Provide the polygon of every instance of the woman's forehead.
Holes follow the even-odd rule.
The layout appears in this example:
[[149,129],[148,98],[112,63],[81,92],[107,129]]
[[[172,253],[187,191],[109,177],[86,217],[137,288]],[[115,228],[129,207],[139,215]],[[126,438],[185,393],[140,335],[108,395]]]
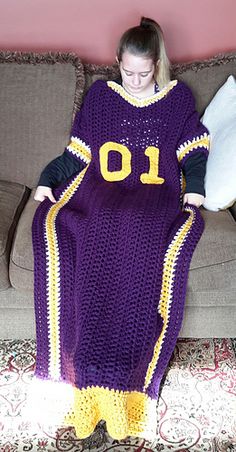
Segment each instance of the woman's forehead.
[[122,56],[122,61],[121,59],[122,67],[122,68],[127,70],[134,71],[141,71],[143,72],[152,70],[153,66],[153,60],[150,58],[145,57],[140,55],[135,55],[127,51],[125,51]]

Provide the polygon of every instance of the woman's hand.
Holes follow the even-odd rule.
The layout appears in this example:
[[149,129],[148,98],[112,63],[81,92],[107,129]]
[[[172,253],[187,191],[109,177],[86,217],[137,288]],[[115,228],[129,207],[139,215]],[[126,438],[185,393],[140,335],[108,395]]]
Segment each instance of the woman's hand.
[[186,203],[192,204],[196,206],[196,207],[200,207],[203,203],[205,198],[204,197],[203,195],[196,193],[185,193],[183,200],[183,206]]
[[50,201],[54,203],[56,202],[56,200],[53,195],[52,190],[50,187],[42,186],[38,186],[35,193],[34,198],[37,201],[43,202],[46,198],[49,198]]

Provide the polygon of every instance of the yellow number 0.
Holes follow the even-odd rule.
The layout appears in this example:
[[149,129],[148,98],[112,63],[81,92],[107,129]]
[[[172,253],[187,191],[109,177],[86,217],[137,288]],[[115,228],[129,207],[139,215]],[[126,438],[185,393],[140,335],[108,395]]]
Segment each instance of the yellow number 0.
[[[125,179],[131,172],[131,154],[129,150],[126,146],[113,142],[108,142],[101,146],[100,151],[100,166],[102,175],[106,181],[117,181]],[[115,151],[119,152],[122,156],[122,165],[121,170],[109,172],[108,167],[108,155],[110,151]]]
[[[101,173],[105,180],[110,181],[117,181],[125,179],[131,172],[131,153],[127,147],[118,143],[112,142],[108,142],[101,146],[99,152]],[[145,155],[149,156],[150,165],[149,172],[141,174],[140,179],[142,183],[151,184],[162,184],[164,181],[164,179],[158,176],[159,158],[159,149],[153,146],[149,146],[145,151]],[[110,151],[116,151],[120,153],[122,157],[122,163],[121,170],[117,171],[108,171],[108,155]]]

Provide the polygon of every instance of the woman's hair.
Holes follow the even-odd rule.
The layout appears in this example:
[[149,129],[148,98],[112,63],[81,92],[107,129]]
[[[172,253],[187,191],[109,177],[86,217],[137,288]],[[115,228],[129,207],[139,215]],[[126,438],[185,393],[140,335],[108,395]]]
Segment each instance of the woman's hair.
[[164,42],[163,32],[159,24],[150,18],[142,17],[139,26],[136,26],[129,29],[122,35],[117,48],[117,56],[119,63],[122,59],[122,56],[125,51],[128,51],[134,55],[147,57],[152,59],[155,65],[159,59],[159,63],[154,75],[158,84],[161,89],[169,83],[170,79],[170,62],[167,55]]

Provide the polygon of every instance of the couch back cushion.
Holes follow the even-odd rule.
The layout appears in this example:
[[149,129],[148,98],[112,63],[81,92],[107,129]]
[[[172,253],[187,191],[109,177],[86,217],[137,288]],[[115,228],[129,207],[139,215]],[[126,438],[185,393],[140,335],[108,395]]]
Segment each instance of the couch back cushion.
[[[14,62],[13,56],[10,63],[0,59],[0,100],[1,110],[0,133],[1,138],[0,143],[0,179],[24,184],[30,187],[36,186],[41,171],[51,159],[62,153],[68,141],[73,118],[76,86],[79,77],[81,98],[84,87],[84,76],[82,64],[75,66],[66,55],[61,54],[58,58],[52,55],[50,60],[50,56],[38,62],[34,55],[30,54],[28,58],[19,58]],[[78,78],[78,70],[80,73]]]
[[191,89],[196,100],[196,108],[201,116],[204,111],[218,90],[226,81],[229,75],[233,75],[236,76],[236,52],[216,56],[215,57],[202,61],[198,61],[186,64],[175,64],[172,68],[172,77],[185,82]]

